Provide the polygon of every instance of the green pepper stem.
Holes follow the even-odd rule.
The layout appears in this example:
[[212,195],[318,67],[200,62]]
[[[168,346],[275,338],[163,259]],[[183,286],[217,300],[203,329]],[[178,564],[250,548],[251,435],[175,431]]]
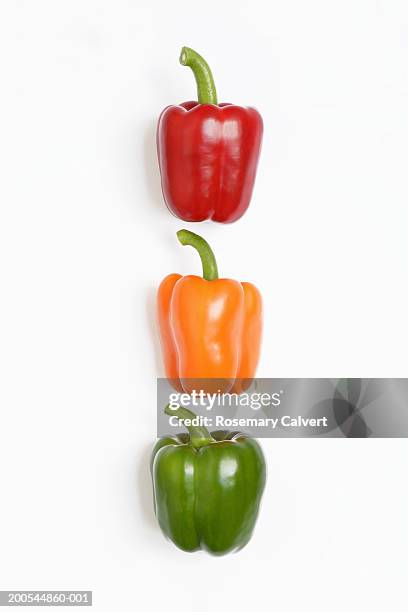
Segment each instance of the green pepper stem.
[[194,74],[197,86],[198,103],[203,104],[208,104],[217,105],[217,95],[214,80],[210,69],[207,63],[202,56],[192,49],[188,47],[183,47],[180,56],[180,62],[182,65],[190,67]]
[[183,245],[188,245],[194,247],[197,251],[201,259],[203,272],[203,278],[209,281],[218,279],[218,270],[215,256],[211,248],[205,239],[198,235],[188,230],[178,230],[177,235],[179,242]]
[[215,441],[212,437],[207,429],[203,426],[193,425],[184,423],[185,419],[190,420],[197,418],[197,415],[191,411],[183,407],[179,407],[176,409],[171,408],[168,404],[163,412],[170,416],[175,416],[182,421],[189,433],[191,445],[195,448],[199,448],[212,443]]

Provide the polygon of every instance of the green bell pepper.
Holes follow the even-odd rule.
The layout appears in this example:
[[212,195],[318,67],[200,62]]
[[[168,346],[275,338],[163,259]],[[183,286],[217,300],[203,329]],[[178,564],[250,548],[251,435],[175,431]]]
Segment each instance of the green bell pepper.
[[184,423],[189,433],[159,439],[153,450],[151,463],[154,492],[155,510],[161,530],[182,550],[192,552],[202,548],[215,555],[222,555],[242,548],[250,539],[257,517],[266,477],[266,468],[263,453],[257,442],[241,433],[221,431],[210,434],[206,428],[195,424],[196,415],[182,406],[175,410],[167,406],[165,410],[166,414],[175,416]]

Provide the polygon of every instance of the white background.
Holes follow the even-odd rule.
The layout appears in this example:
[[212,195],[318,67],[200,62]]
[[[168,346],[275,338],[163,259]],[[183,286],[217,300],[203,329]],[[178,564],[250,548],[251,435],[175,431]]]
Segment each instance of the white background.
[[154,312],[154,295],[161,278],[169,272],[199,273],[199,261],[192,251],[178,246],[174,232],[185,224],[168,214],[161,197],[154,138],[157,118],[163,106],[196,97],[192,74],[177,63],[181,45],[186,44],[203,53],[213,68],[220,100],[257,106],[265,120],[265,138],[253,201],[247,215],[232,227],[206,223],[194,227],[214,245],[222,275],[255,282],[262,290],[265,306],[265,332],[259,376],[407,377],[408,7],[404,0],[303,0],[174,2],[109,0],[2,0],[0,18],[0,174],[0,370],[1,374],[0,501],[0,589],[93,589],[96,611],[166,610],[253,609],[324,612],[406,610],[407,492],[408,446],[406,440],[284,440],[264,442],[270,475],[258,524],[252,541],[241,553],[221,558],[180,552],[162,537],[153,517],[147,459],[155,436],[155,378],[162,374]]

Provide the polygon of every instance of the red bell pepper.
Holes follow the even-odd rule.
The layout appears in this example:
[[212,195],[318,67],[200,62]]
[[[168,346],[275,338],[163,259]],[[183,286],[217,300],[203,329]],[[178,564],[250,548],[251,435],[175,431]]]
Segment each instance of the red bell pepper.
[[223,223],[229,223],[237,220],[245,213],[251,199],[261,145],[263,128],[262,118],[256,109],[224,103],[218,104],[215,86],[209,66],[199,54],[187,47],[183,47],[180,58],[180,63],[191,68],[197,83],[198,101],[169,106],[162,113],[158,121],[157,143],[163,193],[166,204],[172,213],[185,221],[196,222],[210,219]]

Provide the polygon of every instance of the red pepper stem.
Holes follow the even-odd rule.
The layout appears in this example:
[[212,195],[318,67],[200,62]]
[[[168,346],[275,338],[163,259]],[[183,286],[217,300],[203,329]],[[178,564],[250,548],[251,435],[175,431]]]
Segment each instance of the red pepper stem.
[[202,56],[192,49],[188,47],[183,47],[180,56],[180,62],[182,65],[190,67],[194,74],[197,86],[198,103],[203,104],[208,104],[217,105],[217,95],[214,80],[210,69],[207,63]]
[[210,281],[218,279],[218,270],[215,256],[211,248],[204,238],[188,230],[178,230],[177,235],[179,242],[183,245],[188,245],[194,247],[197,251],[201,259],[204,279]]
[[[208,430],[204,426],[198,425],[193,425],[194,419],[199,419],[199,417],[191,411],[184,407],[172,408],[171,409],[170,404],[165,407],[164,413],[170,416],[175,416],[184,424],[190,435],[190,443],[195,449],[215,442],[214,438],[210,434]],[[187,420],[187,423],[183,422]]]

